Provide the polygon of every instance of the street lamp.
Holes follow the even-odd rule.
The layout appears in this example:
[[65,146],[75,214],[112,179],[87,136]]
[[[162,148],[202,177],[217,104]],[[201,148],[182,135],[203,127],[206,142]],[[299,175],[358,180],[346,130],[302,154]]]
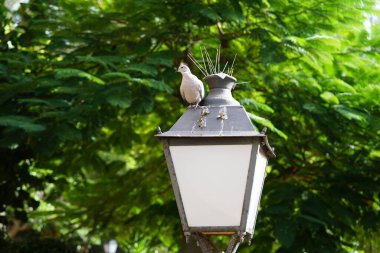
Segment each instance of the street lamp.
[[207,235],[232,235],[227,252],[236,252],[239,245],[246,237],[250,241],[253,234],[265,173],[268,158],[275,157],[273,149],[269,146],[265,131],[257,132],[253,126],[243,106],[232,97],[231,91],[236,84],[236,78],[223,74],[213,74],[204,78],[211,90],[199,108],[189,107],[169,131],[162,133],[159,127],[157,136],[162,142],[167,163],[185,236],[188,242],[191,236],[196,239],[203,252],[214,252],[215,249]]
[[103,244],[104,252],[107,253],[116,253],[118,245],[116,241],[114,240],[110,240],[108,241],[107,241]]

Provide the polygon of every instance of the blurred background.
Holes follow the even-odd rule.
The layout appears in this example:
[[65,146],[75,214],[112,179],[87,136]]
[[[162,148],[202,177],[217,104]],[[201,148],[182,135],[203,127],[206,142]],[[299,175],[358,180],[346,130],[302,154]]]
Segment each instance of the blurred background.
[[186,109],[179,94],[181,76],[174,71],[181,61],[187,62],[198,77],[203,76],[187,57],[188,52],[201,60],[201,48],[206,47],[214,58],[217,47],[221,46],[221,63],[231,62],[236,54],[234,76],[239,80],[233,96],[249,111],[253,124],[260,130],[265,127],[278,156],[269,166],[252,246],[243,245],[238,252],[277,253],[349,252],[356,253],[380,253],[380,38],[379,3],[374,0],[219,0],[136,0],[1,0],[0,11],[0,253],[104,253],[104,244],[110,240],[117,241],[117,253],[148,253],[181,252],[184,242],[176,205],[160,143],[154,136],[158,125],[166,132]]

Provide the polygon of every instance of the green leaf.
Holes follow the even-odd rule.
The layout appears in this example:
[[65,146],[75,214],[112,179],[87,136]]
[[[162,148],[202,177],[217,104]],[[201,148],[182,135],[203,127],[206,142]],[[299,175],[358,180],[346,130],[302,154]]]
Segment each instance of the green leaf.
[[319,85],[318,80],[317,80],[311,76],[304,74],[297,74],[296,76],[298,83],[299,81],[299,86],[303,88],[309,90],[307,91],[313,94],[320,94],[322,91],[322,87]]
[[275,127],[272,123],[272,122],[264,118],[263,118],[251,113],[248,113],[249,117],[254,121],[262,125],[267,127],[274,132],[284,139],[286,139],[288,138],[286,134]]
[[355,88],[349,84],[340,79],[335,78],[333,79],[328,79],[325,83],[326,88],[330,90],[335,90],[341,92],[347,92],[354,93],[355,95],[356,91]]
[[367,124],[367,115],[357,110],[347,107],[343,105],[336,105],[332,107],[344,117],[350,120],[353,120],[358,121],[358,122]]
[[79,78],[83,78],[88,79],[88,80],[98,84],[103,85],[105,84],[105,82],[99,78],[84,71],[78,69],[68,68],[60,68],[62,69],[57,69],[55,70],[56,74],[56,78],[61,79],[65,79],[75,77]]
[[266,7],[265,8],[269,9],[271,6],[271,5],[268,0],[262,0],[262,4]]
[[56,130],[57,132],[58,138],[63,141],[77,141],[81,139],[82,137],[81,131],[67,124],[62,124],[58,126]]
[[308,67],[318,73],[321,74],[324,72],[323,68],[320,64],[314,57],[310,55],[306,55],[306,56],[301,58],[300,60]]
[[272,108],[265,104],[260,103],[253,99],[247,98],[245,98],[241,100],[241,102],[243,105],[247,105],[249,107],[254,107],[252,108],[256,111],[262,111],[270,113],[274,113],[274,110]]
[[0,116],[0,125],[2,126],[20,128],[26,131],[27,132],[36,132],[43,131],[47,128],[45,126],[40,124],[34,123],[32,119],[24,116],[10,115],[6,116]]
[[127,70],[132,71],[140,72],[141,73],[145,75],[152,76],[156,76],[158,73],[157,69],[149,65],[145,64],[132,64],[127,67]]
[[94,63],[96,63],[102,66],[107,69],[109,64],[111,65],[113,64],[108,63],[103,59],[99,57],[89,56],[79,56],[75,57],[77,58],[79,62]]
[[332,93],[328,91],[324,92],[319,96],[323,99],[323,100],[330,104],[337,105],[335,104],[339,104],[339,99]]
[[242,10],[238,2],[237,1],[234,5],[234,1],[231,2],[232,6],[227,5],[222,3],[219,3],[215,6],[218,12],[224,18],[222,19],[228,21],[232,22],[235,22],[239,23],[244,20],[244,16],[243,15]]
[[323,91],[322,90],[322,88],[314,78],[309,78],[303,83],[304,87],[307,87],[311,92],[315,92],[315,93]]
[[326,224],[326,223],[319,219],[313,216],[308,215],[304,214],[300,214],[299,217],[311,222],[319,224],[325,226]]
[[295,45],[297,45],[302,46],[302,47],[306,45],[306,40],[304,38],[293,36],[287,36],[289,37],[285,37],[284,36],[283,41],[288,41]]
[[151,84],[151,87],[159,90],[160,91],[164,91],[170,94],[173,93],[173,89],[168,85],[165,83],[161,81],[151,79],[147,81]]
[[169,86],[163,82],[162,81],[158,81],[153,79],[147,79],[133,78],[132,80],[137,83],[139,83],[151,88],[161,91],[164,91],[168,93],[172,93],[173,91],[173,89]]
[[66,107],[70,106],[70,103],[68,101],[61,99],[47,99],[29,98],[26,98],[22,99],[18,99],[18,102],[22,103],[35,104],[44,104],[53,107]]
[[265,213],[277,215],[289,215],[291,214],[291,210],[285,205],[277,204],[273,204],[275,205],[271,205],[264,210],[265,212]]
[[370,158],[376,160],[380,160],[380,150],[372,150],[369,155]]
[[173,52],[171,51],[161,51],[154,53],[147,57],[145,61],[147,63],[153,65],[160,65],[168,67],[172,67],[173,65],[173,57],[175,56]]
[[222,19],[221,18],[218,13],[214,11],[211,7],[206,7],[208,8],[205,8],[199,11],[200,14],[205,17],[213,21],[217,21]]
[[303,106],[304,109],[308,111],[312,112],[316,114],[322,114],[326,113],[326,110],[322,107],[316,104],[312,103],[305,103]]
[[130,92],[125,88],[115,88],[113,89],[112,89],[107,92],[106,101],[113,106],[118,107],[120,107],[125,109],[130,107],[132,102],[132,97]]
[[275,236],[278,240],[284,247],[288,248],[294,243],[296,236],[296,229],[294,225],[292,223],[284,221],[279,221],[281,222],[276,222],[274,229],[274,234]]
[[130,75],[126,73],[120,72],[109,72],[103,75],[102,76],[103,79],[107,79],[120,78],[130,80],[132,79]]

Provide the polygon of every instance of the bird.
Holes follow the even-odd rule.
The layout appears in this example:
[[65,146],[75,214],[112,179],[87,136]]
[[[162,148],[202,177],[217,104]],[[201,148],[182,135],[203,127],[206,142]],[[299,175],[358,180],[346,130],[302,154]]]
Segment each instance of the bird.
[[182,63],[181,63],[177,71],[182,74],[182,79],[180,87],[180,93],[183,100],[192,106],[198,107],[199,103],[201,102],[205,95],[204,86],[201,80],[198,79],[198,77],[192,74],[190,69],[186,64]]

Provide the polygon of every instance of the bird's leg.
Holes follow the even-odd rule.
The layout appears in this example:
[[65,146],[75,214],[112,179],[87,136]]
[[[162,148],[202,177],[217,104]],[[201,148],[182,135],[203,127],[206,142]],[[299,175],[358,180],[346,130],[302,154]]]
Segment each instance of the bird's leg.
[[200,106],[199,105],[198,103],[194,104],[191,104],[187,107],[190,108],[194,108],[194,110],[198,110],[196,109]]

